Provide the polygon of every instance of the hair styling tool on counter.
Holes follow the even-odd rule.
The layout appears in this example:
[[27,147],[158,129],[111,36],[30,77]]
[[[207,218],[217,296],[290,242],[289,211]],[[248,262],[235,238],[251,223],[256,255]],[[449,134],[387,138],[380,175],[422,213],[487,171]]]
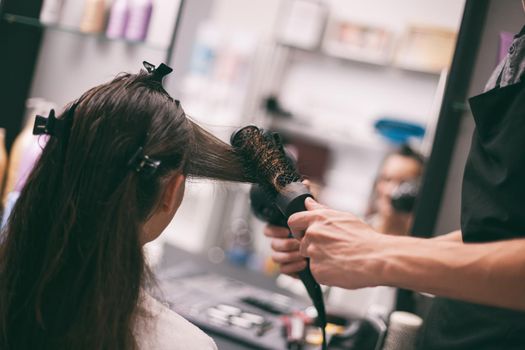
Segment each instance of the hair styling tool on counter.
[[[252,208],[256,216],[274,225],[287,226],[287,220],[292,214],[306,210],[304,202],[307,197],[313,197],[306,186],[300,182],[301,178],[291,160],[285,153],[278,133],[265,133],[256,126],[251,125],[242,128],[234,132],[231,137],[231,144],[240,157],[247,172],[257,180],[251,191]],[[318,314],[316,323],[323,331],[323,349],[326,349],[326,336],[325,332],[326,316],[322,291],[319,284],[315,281],[308,264],[306,268],[298,274],[308,293]]]
[[389,318],[389,325],[388,330],[383,347],[383,350],[412,350],[416,348],[417,336],[422,325],[423,321],[419,316],[411,313],[400,311],[394,311]]

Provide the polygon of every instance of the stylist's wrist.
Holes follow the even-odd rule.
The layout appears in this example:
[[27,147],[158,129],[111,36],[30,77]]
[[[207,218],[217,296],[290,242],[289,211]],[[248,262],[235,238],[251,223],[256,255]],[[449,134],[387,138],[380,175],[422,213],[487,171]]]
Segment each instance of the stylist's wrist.
[[383,235],[382,239],[378,243],[378,254],[379,258],[374,267],[377,278],[377,285],[389,286],[393,287],[408,288],[409,282],[413,274],[419,267],[414,265],[413,261],[407,260],[407,251],[411,255],[419,255],[418,250],[421,244],[420,241],[426,241],[415,237]]
[[348,251],[347,260],[345,266],[345,271],[342,275],[346,281],[341,287],[351,289],[355,289],[380,286],[388,286],[390,282],[388,271],[389,269],[389,250],[395,246],[395,237],[373,231],[367,233],[367,237],[359,242],[355,243],[350,243],[350,247]]
[[395,255],[396,246],[399,242],[400,237],[381,233],[378,233],[370,243],[371,245],[369,257],[366,262],[368,271],[370,271],[370,287],[379,286],[392,286],[394,282],[391,275],[392,263],[391,257]]

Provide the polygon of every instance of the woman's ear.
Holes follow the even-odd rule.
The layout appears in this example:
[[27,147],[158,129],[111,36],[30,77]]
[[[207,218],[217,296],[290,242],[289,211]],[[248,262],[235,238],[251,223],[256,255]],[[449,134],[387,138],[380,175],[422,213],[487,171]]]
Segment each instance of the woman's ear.
[[173,218],[183,199],[185,187],[185,176],[178,172],[170,177],[164,189],[164,193],[162,195],[160,204],[156,209],[152,216],[145,222],[142,237],[141,236],[142,245],[157,238],[169,224]]
[[166,186],[163,196],[161,206],[161,211],[174,214],[179,207],[182,201],[184,195],[185,185],[185,177],[182,173],[177,173],[170,178]]

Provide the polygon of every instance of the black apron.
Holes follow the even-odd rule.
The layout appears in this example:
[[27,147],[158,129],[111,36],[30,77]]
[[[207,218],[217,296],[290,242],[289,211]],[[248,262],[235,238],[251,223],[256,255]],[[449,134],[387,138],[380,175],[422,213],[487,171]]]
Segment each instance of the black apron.
[[[463,179],[461,224],[464,243],[485,242],[521,237],[525,237],[525,83],[521,83],[494,89],[470,99],[470,104],[476,125]],[[418,349],[424,350],[445,349],[449,350],[468,349],[482,350],[507,349],[525,349],[525,312],[521,312],[436,297],[422,329]]]

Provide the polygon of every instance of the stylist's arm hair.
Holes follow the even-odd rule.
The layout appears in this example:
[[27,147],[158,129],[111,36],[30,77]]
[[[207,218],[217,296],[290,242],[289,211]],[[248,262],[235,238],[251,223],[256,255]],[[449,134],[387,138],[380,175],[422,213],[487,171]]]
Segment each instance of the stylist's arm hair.
[[[379,285],[376,274],[369,272],[375,268],[374,259],[370,259],[369,253],[374,249],[373,245],[382,240],[386,235],[375,232],[371,227],[352,214],[336,211],[322,205],[309,197],[305,202],[307,210],[291,216],[288,223],[292,233],[295,237],[302,237],[300,244],[300,255],[304,257],[310,257],[310,268],[319,283],[352,289]],[[355,268],[348,270],[347,265]]]
[[472,302],[514,309],[525,310],[525,247],[525,239],[517,239],[490,243],[464,244],[458,240],[458,230],[440,239],[425,239],[385,235],[377,232],[353,214],[328,208],[307,197],[305,204],[307,211],[296,213],[289,218],[288,224],[293,234],[299,236],[304,232],[299,248],[301,256],[310,258],[310,270],[319,283],[350,289],[383,285],[409,289]]

